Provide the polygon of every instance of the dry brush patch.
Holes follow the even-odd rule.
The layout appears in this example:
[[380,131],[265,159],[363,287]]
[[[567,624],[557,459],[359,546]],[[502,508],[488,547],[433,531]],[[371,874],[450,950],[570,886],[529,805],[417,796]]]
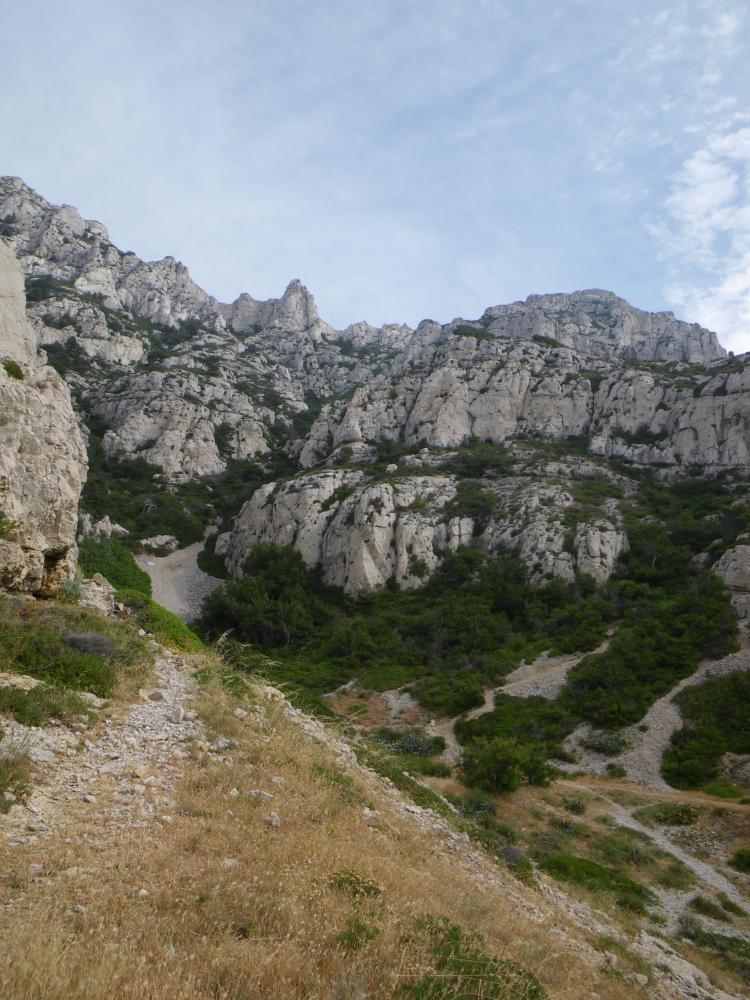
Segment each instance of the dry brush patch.
[[[423,996],[441,996],[441,992],[417,992],[420,982],[445,983],[445,995],[530,999],[537,995],[513,962],[537,975],[551,998],[602,996],[615,999],[637,995],[632,986],[595,970],[596,959],[562,913],[498,869],[497,878],[487,883],[433,834],[398,813],[377,780],[345,769],[329,748],[312,740],[275,705],[256,713],[246,701],[247,720],[233,716],[238,702],[214,685],[209,685],[201,706],[214,731],[237,741],[226,760],[197,749],[185,774],[171,819],[143,830],[82,828],[76,842],[62,836],[3,852],[0,981],[9,1000],[97,1000],[289,998]],[[487,942],[477,950],[466,940],[460,993],[454,992],[455,968],[445,965],[445,942],[457,940],[434,929],[442,916],[465,931],[480,930]],[[348,871],[356,874],[353,882],[332,875]],[[357,891],[358,878],[371,889]],[[256,788],[274,798],[249,794]],[[28,867],[42,863],[42,874]]]

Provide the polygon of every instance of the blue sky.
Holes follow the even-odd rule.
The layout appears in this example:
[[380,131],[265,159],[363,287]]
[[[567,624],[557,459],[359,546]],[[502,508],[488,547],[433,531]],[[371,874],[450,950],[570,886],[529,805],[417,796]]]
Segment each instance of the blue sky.
[[3,5],[3,81],[0,87],[0,172],[19,175],[52,201],[75,204],[86,217],[103,220],[116,244],[149,259],[171,254],[185,262],[200,285],[225,301],[244,291],[260,298],[279,295],[290,279],[299,276],[315,295],[322,317],[339,327],[363,318],[375,323],[478,316],[486,306],[540,292],[608,287],[645,309],[666,309],[716,330],[726,347],[750,351],[750,9],[740,0],[688,0],[661,4],[643,0],[372,0],[367,4],[341,0],[128,1],[32,0],[12,5]]

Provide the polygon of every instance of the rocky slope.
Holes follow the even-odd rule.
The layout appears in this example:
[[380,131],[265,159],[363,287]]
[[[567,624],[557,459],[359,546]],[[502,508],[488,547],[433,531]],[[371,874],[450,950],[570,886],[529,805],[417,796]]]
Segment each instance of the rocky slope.
[[[444,552],[472,537],[518,548],[535,579],[584,571],[603,581],[627,544],[617,498],[575,515],[577,483],[608,477],[609,459],[680,473],[698,467],[712,472],[745,468],[748,461],[748,372],[744,358],[727,358],[714,333],[665,313],[645,313],[605,290],[530,296],[526,301],[488,308],[479,320],[375,328],[359,322],[339,332],[321,320],[308,289],[293,280],[280,298],[260,302],[243,293],[234,303],[221,304],[193,283],[185,267],[172,258],[148,263],[113,246],[103,225],[82,219],[73,207],[52,205],[17,178],[1,178],[0,230],[18,255],[27,278],[28,313],[41,345],[72,388],[79,411],[101,437],[105,455],[148,461],[174,483],[221,476],[230,462],[266,462],[266,456],[287,455],[287,473],[252,496],[220,543],[235,573],[257,541],[290,541],[310,563],[321,561],[326,579],[354,591],[395,577],[402,585],[416,586]],[[495,508],[483,518],[465,499],[467,473],[443,468],[447,450],[470,449],[476,438],[507,447],[512,461],[505,476],[480,486]],[[560,443],[554,462],[534,444]],[[397,461],[382,461],[395,448]]]
[[49,593],[72,574],[75,566],[75,538],[79,498],[86,471],[86,451],[71,404],[69,389],[55,371],[36,360],[36,336],[26,320],[22,274],[12,253],[0,242],[0,516],[0,583],[5,589],[35,593]]

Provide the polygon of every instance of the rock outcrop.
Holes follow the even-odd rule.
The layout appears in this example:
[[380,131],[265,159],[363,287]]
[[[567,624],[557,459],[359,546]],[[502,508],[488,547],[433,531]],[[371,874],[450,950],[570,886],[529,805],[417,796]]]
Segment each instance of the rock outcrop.
[[13,254],[0,240],[0,514],[0,586],[9,590],[47,595],[74,573],[76,551],[75,538],[80,494],[86,471],[86,451],[71,403],[69,388],[54,370],[36,363],[35,336],[25,317],[22,276]]
[[738,617],[743,618],[750,617],[750,544],[741,544],[728,549],[713,566],[713,570],[724,582],[731,593],[733,606]]
[[[603,583],[628,545],[617,490],[601,504],[582,506],[575,499],[580,480],[608,478],[611,459],[677,476],[696,469],[711,472],[746,469],[750,458],[750,357],[727,358],[714,333],[665,313],[648,313],[601,289],[529,297],[524,301],[491,307],[478,319],[373,327],[363,321],[337,331],[320,319],[312,294],[295,279],[279,297],[260,302],[244,292],[232,304],[221,303],[198,287],[174,257],[148,263],[113,246],[102,223],[84,220],[73,207],[52,205],[17,178],[0,178],[0,226],[27,275],[28,315],[38,342],[72,389],[75,405],[101,443],[100,455],[149,461],[161,486],[172,491],[182,482],[230,473],[236,483],[253,463],[249,482],[265,478],[218,543],[234,573],[240,573],[248,551],[262,540],[294,545],[310,565],[321,564],[325,580],[355,592],[394,579],[403,587],[418,586],[449,550],[472,539],[492,551],[501,546],[516,549],[534,581],[586,573]],[[513,473],[488,479],[445,467],[447,452],[470,448],[476,439],[506,448],[514,462]],[[18,275],[4,337],[27,365],[34,359],[33,337],[18,334]],[[483,518],[462,507],[464,479],[485,494]],[[553,446],[570,460],[555,469],[542,448],[527,454],[529,442]],[[271,461],[284,454],[285,480]],[[398,459],[386,468],[382,456]]]

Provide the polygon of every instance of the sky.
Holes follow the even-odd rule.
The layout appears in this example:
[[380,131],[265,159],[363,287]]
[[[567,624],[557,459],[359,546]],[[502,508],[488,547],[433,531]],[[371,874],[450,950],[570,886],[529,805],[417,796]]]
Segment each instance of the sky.
[[666,310],[715,330],[726,348],[750,351],[750,6],[742,0],[372,0],[160,0],[159,4],[140,0],[0,0],[5,45],[0,90],[0,173],[20,176],[51,202],[72,204],[107,225],[115,245],[151,260],[170,254],[185,262],[197,282],[224,302],[245,291],[257,298],[277,297],[294,277],[312,290],[322,317],[339,328],[364,318],[374,324],[478,317],[486,307],[537,293],[608,287],[643,309]]

